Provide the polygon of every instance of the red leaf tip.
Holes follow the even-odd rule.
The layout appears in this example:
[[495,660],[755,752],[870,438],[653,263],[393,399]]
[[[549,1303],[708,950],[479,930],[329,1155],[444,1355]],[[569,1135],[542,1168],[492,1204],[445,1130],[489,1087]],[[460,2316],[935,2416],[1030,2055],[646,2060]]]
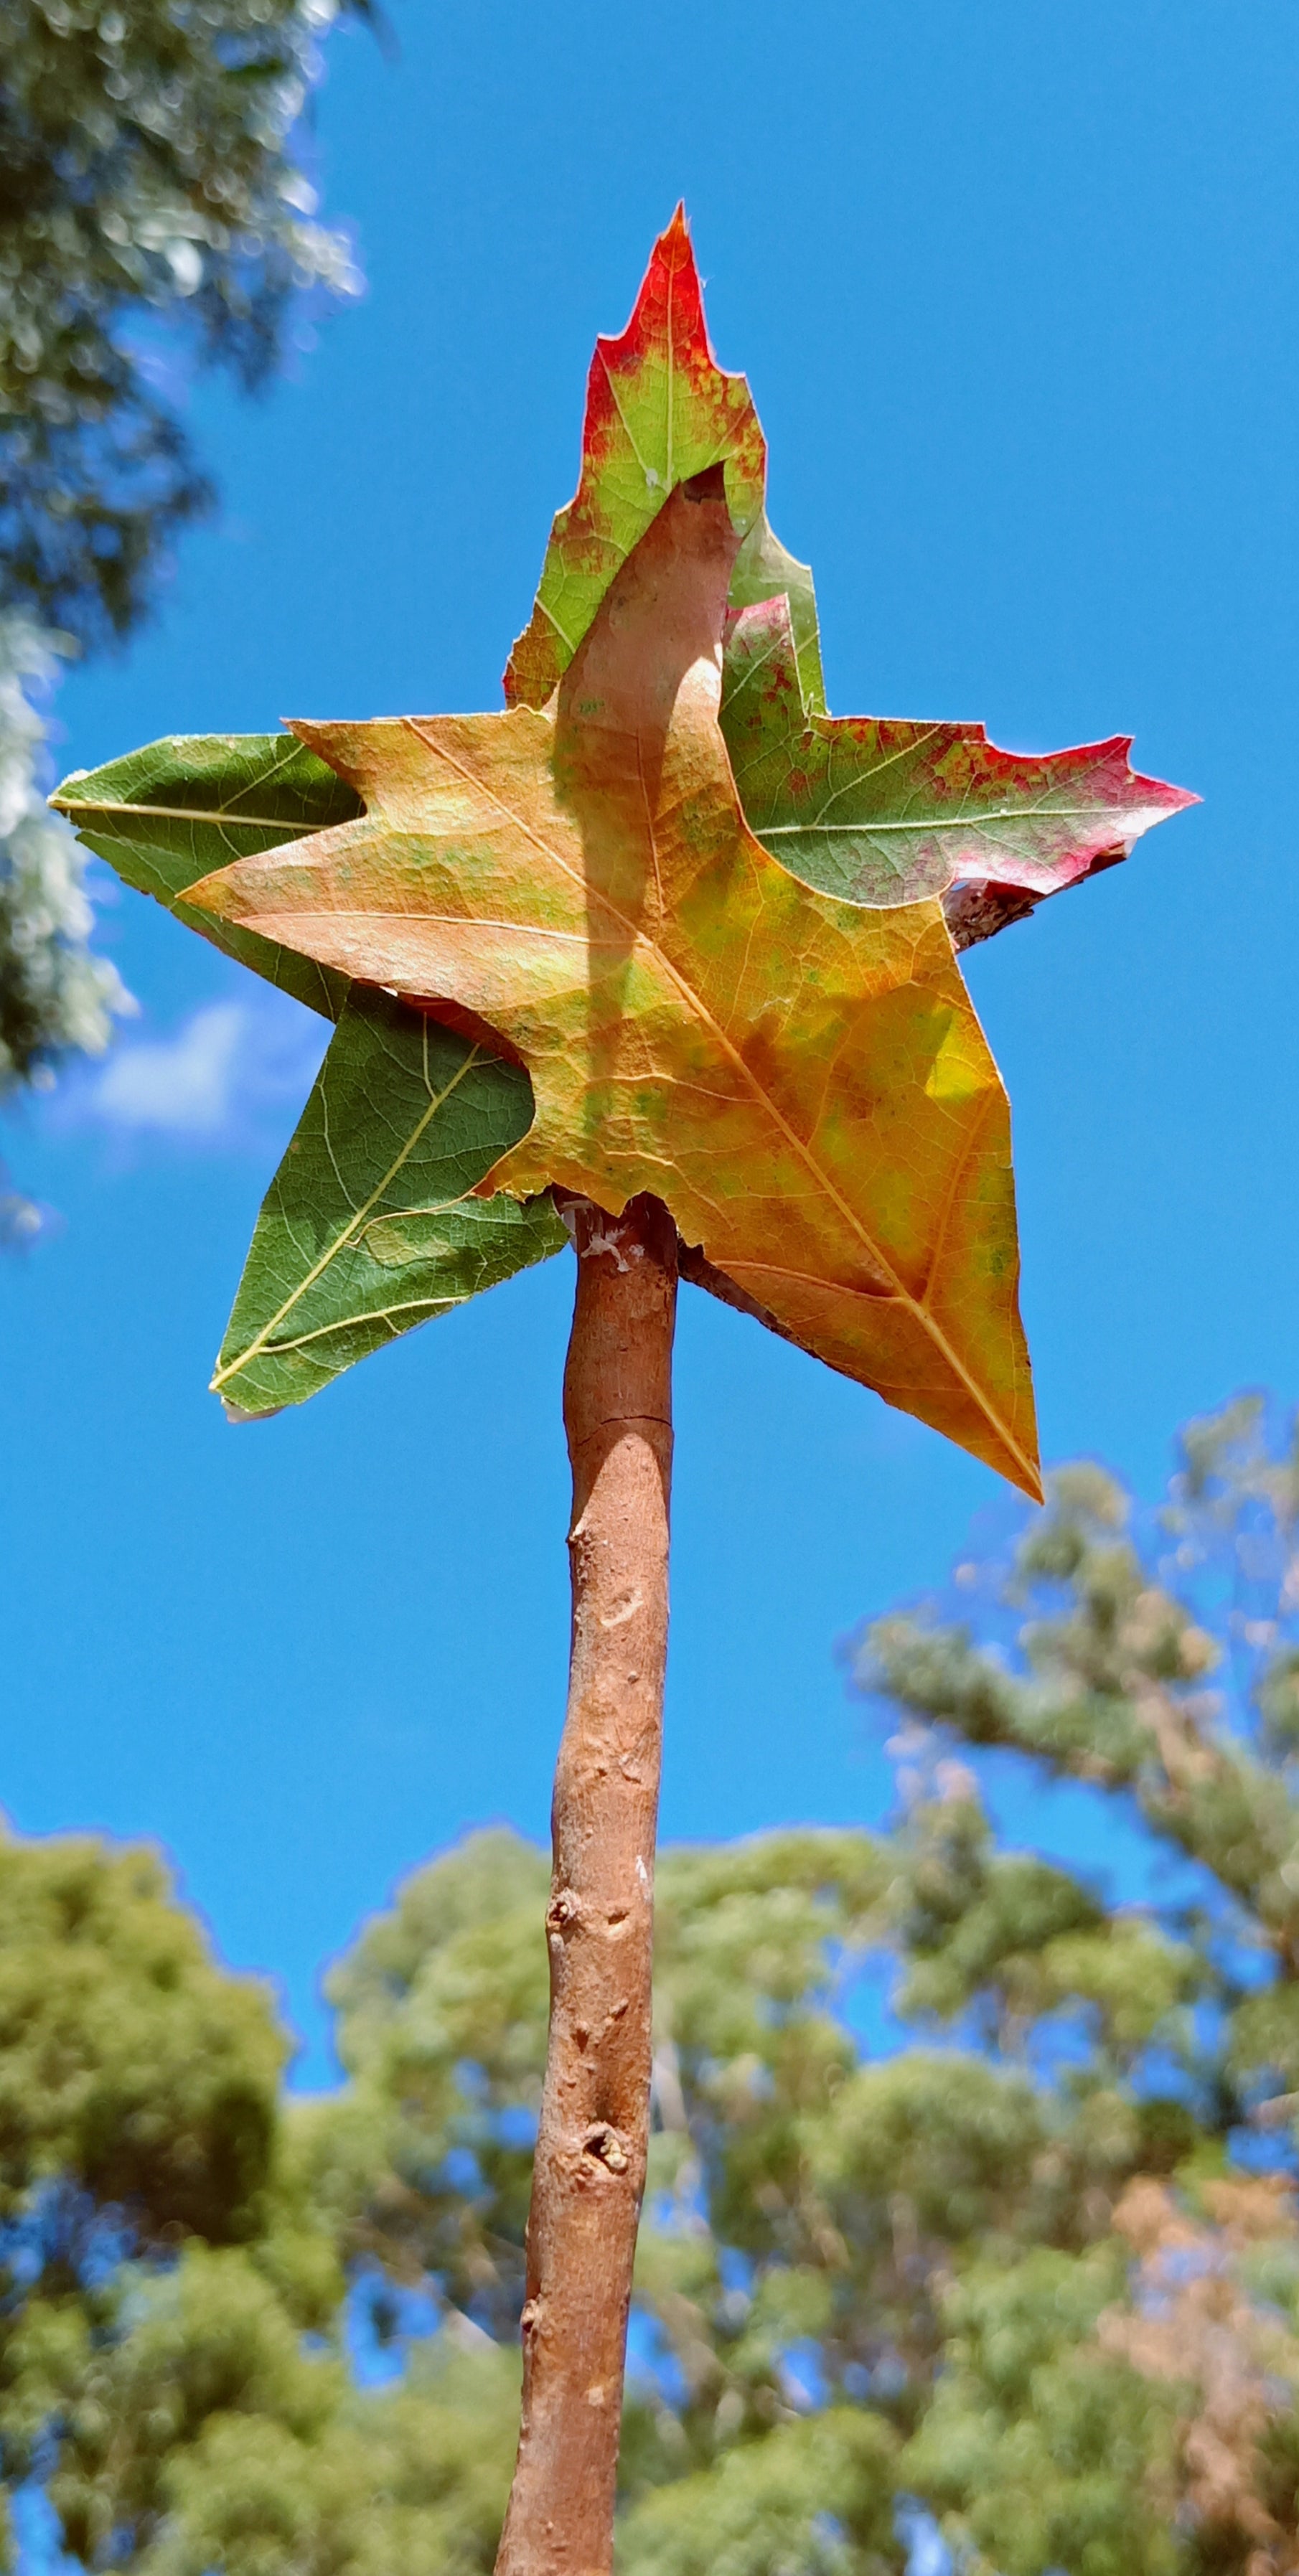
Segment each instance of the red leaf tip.
[[606,366],[614,369],[639,364],[653,342],[674,338],[679,349],[695,349],[702,363],[714,364],[703,311],[702,290],[683,201],[664,230],[657,238],[628,323],[621,336],[600,335],[596,347]]

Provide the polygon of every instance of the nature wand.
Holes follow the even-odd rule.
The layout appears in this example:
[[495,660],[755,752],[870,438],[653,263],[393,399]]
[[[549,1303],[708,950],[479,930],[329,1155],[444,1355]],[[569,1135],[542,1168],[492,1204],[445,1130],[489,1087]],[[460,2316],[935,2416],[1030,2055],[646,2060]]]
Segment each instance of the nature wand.
[[1040,1492],[1031,1380],[1021,1324],[1008,1104],[954,953],[1127,853],[1142,831],[1195,799],[1131,772],[1124,738],[1041,758],[1001,753],[977,726],[827,716],[811,573],[780,547],[764,518],[765,446],[745,381],[716,368],[681,210],[654,250],[627,332],[598,344],[590,373],[579,492],[555,520],[532,619],[510,657],[504,714],[294,725],[276,737],[172,738],[63,784],[53,801],[121,875],[234,956],[337,1023],[325,1063],[260,1215],[213,1383],[238,1419],[301,1401],[367,1352],[568,1243],[577,1247],[577,1295],[563,1394],[574,1487],[570,1690],[554,1791],[550,2034],[527,2238],[522,2433],[498,2568],[511,2576],[605,2576],[610,2567],[626,2329],[650,2118],[652,1889],[667,1622],[672,1340],[679,1272],[960,1443],[1035,1498]]

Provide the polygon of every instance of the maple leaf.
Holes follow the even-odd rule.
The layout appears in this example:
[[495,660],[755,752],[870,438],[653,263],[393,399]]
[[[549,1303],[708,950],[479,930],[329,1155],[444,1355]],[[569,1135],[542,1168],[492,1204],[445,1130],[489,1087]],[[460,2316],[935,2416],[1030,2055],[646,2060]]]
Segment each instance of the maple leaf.
[[233,1418],[262,1416],[303,1399],[385,1342],[561,1249],[569,1239],[551,1201],[474,1197],[474,1187],[531,1122],[532,1096],[526,1073],[476,1041],[431,1021],[428,1015],[185,903],[187,889],[230,856],[271,848],[364,811],[354,791],[307,747],[284,733],[250,737],[170,737],[63,784],[58,801],[85,841],[125,879],[278,988],[337,1024],[329,1049],[262,1209],[212,1381]]
[[737,611],[764,601],[785,600],[801,694],[808,707],[824,710],[825,698],[813,574],[776,539],[764,513],[766,446],[745,378],[718,368],[708,337],[701,287],[683,207],[679,207],[656,243],[627,327],[619,337],[599,335],[588,378],[578,491],[553,522],[531,620],[514,645],[503,679],[507,704],[544,705],[572,659],[616,573],[676,486],[719,463],[739,544],[730,587],[730,606]]
[[167,737],[90,772],[71,772],[49,801],[75,825],[81,841],[111,864],[126,883],[160,901],[178,920],[306,1006],[336,1022],[347,996],[347,982],[294,952],[277,948],[186,906],[185,890],[229,857],[251,853],[361,813],[361,802],[332,769],[299,743],[282,733],[272,736]]
[[566,1246],[568,1236],[550,1197],[478,1196],[475,1186],[532,1121],[532,1096],[526,1072],[489,1049],[383,993],[354,985],[292,1141],[266,1196],[211,1383],[233,1416],[261,1415],[306,1398],[363,1356]]
[[[186,922],[338,1023],[330,1052],[263,1208],[214,1381],[235,1409],[268,1410],[306,1395],[379,1342],[555,1249],[563,1239],[548,1188],[557,1182],[614,1201],[649,1186],[679,1214],[684,1274],[952,1433],[1032,1484],[1031,1406],[1014,1299],[1015,1250],[1007,1141],[988,1124],[954,1188],[943,1252],[925,1273],[921,1218],[894,1238],[903,1201],[929,1210],[943,1156],[933,1139],[1005,1104],[962,990],[931,949],[936,894],[958,948],[1003,927],[1048,894],[1126,855],[1139,831],[1195,799],[1131,773],[1123,740],[1036,759],[998,752],[978,726],[828,717],[812,575],[776,539],[763,512],[765,446],[746,384],[712,358],[689,235],[680,208],[656,248],[626,332],[598,342],[588,386],[579,491],[553,525],[536,606],[506,670],[507,699],[549,727],[516,762],[497,718],[431,719],[382,727],[298,727],[301,739],[171,741],[66,785],[57,798],[91,844]],[[646,970],[640,897],[621,932],[590,947],[591,989],[555,999],[547,1082],[569,1061],[569,1120],[600,1136],[608,1158],[574,1158],[549,1094],[530,1133],[528,994],[508,998],[508,944],[496,980],[454,935],[451,895],[436,958],[426,942],[416,976],[390,970],[394,915],[379,946],[315,953],[297,915],[228,917],[195,885],[218,864],[287,846],[347,818],[372,858],[388,834],[387,868],[445,829],[450,761],[467,763],[462,789],[490,843],[482,801],[514,786],[584,873],[598,830],[580,709],[555,697],[600,620],[621,613],[614,587],[673,499],[687,489],[728,531],[720,727],[730,761],[729,828],[752,865],[754,839],[795,880],[877,917],[856,1001],[875,1015],[877,1096],[853,1098],[851,1048],[827,1066],[822,1126],[852,1134],[857,1193],[842,1221],[875,1246],[865,1286],[828,1236],[804,1251],[806,1180],[775,1158],[766,1235],[787,1187],[785,1263],[755,1253],[730,1224],[752,1181],[742,1158],[769,1152],[746,1130],[732,1183],[708,1171],[731,1147],[689,1133],[690,1082],[648,1060],[634,1007]],[[964,1259],[997,1277],[965,1319],[975,1339],[998,1432],[964,1427],[937,1303],[960,1220],[980,1209]],[[827,979],[820,961],[778,947],[809,932],[735,862],[728,884],[752,900],[773,992],[758,1009],[752,1045],[779,1059],[780,980],[806,963],[805,1010]],[[949,1098],[916,1166],[923,1117],[907,1079],[940,989],[958,1004],[949,1054],[925,1073],[933,1099]],[[899,1036],[916,904],[928,901],[915,1031]],[[931,1347],[922,1361],[899,1320],[909,1304],[926,1309]],[[701,770],[717,803],[719,744],[711,721]],[[642,759],[654,734],[642,708],[623,739]],[[641,1105],[631,1143],[614,1109],[632,1086]],[[409,911],[415,890],[392,879],[382,897]],[[678,727],[672,754],[689,769],[687,731]],[[685,1164],[668,1189],[680,1120]],[[622,985],[604,970],[623,939]],[[886,1058],[897,1064],[900,1096],[890,1103]],[[659,966],[676,974],[665,932]]]
[[620,337],[599,336],[588,377],[580,483],[574,499],[555,518],[530,623],[513,648],[503,681],[508,702],[540,706],[550,696],[589,628],[613,579],[675,487],[720,464],[732,519],[741,538],[752,535],[752,564],[761,561],[766,449],[746,381],[718,369],[709,344],[698,274],[682,206],[657,242],[628,325]]
[[830,716],[806,701],[788,601],[776,595],[728,614],[721,721],[745,815],[762,844],[803,881],[861,905],[885,906],[953,892],[946,911],[960,946],[977,921],[980,938],[1049,895],[1125,858],[1141,833],[1199,799],[1131,770],[1124,736],[1050,755],[1013,755],[990,744],[982,725]]
[[809,890],[769,857],[746,827],[718,723],[722,631],[737,539],[717,468],[674,490],[618,573],[548,710],[297,728],[365,801],[365,817],[230,865],[187,892],[190,905],[344,974],[459,1013],[497,1033],[529,1069],[537,1105],[533,1126],[482,1185],[526,1197],[555,1183],[615,1208],[642,1190],[663,1198],[683,1235],[798,1341],[1037,1491],[1031,1386],[1015,1298],[1017,1267],[1007,1105],[934,902],[870,912]]

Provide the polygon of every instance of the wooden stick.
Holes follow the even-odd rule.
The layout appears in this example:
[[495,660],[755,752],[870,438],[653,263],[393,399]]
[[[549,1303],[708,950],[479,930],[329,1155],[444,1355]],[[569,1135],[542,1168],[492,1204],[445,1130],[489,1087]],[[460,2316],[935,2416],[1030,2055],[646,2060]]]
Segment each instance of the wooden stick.
[[609,2576],[627,2325],[636,2237],[646,2169],[651,2053],[652,1900],[667,1633],[672,1349],[677,1285],[676,1232],[660,1201],[643,1196],[615,1220],[582,1199],[568,1204],[579,1259],[563,1404],[575,1493],[570,1545],[573,1614],[569,1698],[552,1799],[553,1877],[547,1920],[551,1983],[548,2057],[528,2223],[522,2421],[515,2477],[496,2564],[497,2576]]

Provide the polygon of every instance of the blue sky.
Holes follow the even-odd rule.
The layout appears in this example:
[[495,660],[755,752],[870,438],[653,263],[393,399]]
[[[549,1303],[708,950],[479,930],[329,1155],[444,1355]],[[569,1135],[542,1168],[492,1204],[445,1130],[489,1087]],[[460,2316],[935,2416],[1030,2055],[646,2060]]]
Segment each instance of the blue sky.
[[[1177,1421],[1249,1383],[1296,1397],[1299,868],[1296,864],[1299,408],[1299,23],[1289,0],[1086,0],[940,0],[664,1],[656,11],[393,0],[397,61],[357,30],[331,36],[315,140],[327,214],[351,223],[369,289],[297,353],[292,380],[253,406],[204,384],[191,414],[224,488],[220,519],[186,542],[157,623],[124,657],[71,675],[58,703],[61,766],[88,765],[169,730],[264,729],[279,717],[487,707],[532,593],[551,512],[571,492],[590,341],[623,324],[654,233],[686,196],[722,364],[746,369],[770,443],[774,524],[816,570],[834,709],[982,719],[1003,745],[1035,750],[1130,729],[1139,763],[1204,795],[1120,868],[970,957],[969,979],[1014,1101],[1028,1325],[1047,1457],[1099,1451],[1153,1492]],[[105,911],[103,936],[144,1007],[112,1059],[0,1133],[0,1151],[63,1221],[33,1257],[0,1265],[6,1735],[0,1799],[24,1831],[92,1825],[163,1840],[230,1959],[276,1975],[324,2073],[314,1973],[400,1873],[469,1823],[498,1815],[544,1833],[566,1650],[565,1477],[557,1402],[572,1278],[561,1259],[384,1354],[299,1413],[232,1431],[205,1386],[259,1201],[310,1079],[318,1032],[133,895]],[[663,1830],[677,1836],[878,1815],[888,1790],[879,1741],[843,1695],[833,1644],[862,1614],[941,1581],[974,1516],[1004,1511],[992,1475],[756,1328],[689,1292],[679,1333],[676,1545]],[[1108,1826],[1019,1797],[1014,1827],[1103,1857]]]

